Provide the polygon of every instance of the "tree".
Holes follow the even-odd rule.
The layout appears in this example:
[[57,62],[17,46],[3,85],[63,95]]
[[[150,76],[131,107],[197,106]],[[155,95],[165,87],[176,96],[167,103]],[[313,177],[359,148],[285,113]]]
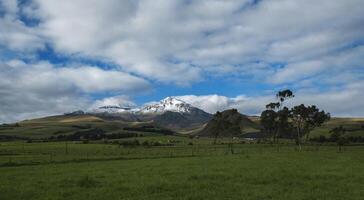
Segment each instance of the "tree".
[[292,130],[290,120],[290,111],[287,107],[283,107],[282,109],[277,112],[278,119],[277,124],[277,136],[282,137],[289,134],[290,138],[291,136],[291,132]]
[[287,132],[289,125],[289,110],[287,107],[283,106],[285,101],[290,98],[294,98],[293,92],[290,90],[282,90],[277,93],[276,96],[278,98],[278,102],[272,102],[266,105],[266,110],[261,113],[261,123],[265,132],[268,133],[269,137],[273,137],[273,142],[278,142],[278,137],[282,136],[284,132]]
[[277,112],[276,112],[273,110],[266,110],[261,113],[261,124],[263,128],[265,133],[267,133],[263,136],[268,137],[274,137],[277,131]]
[[217,111],[213,119],[212,120],[213,123],[215,127],[212,129],[213,131],[212,133],[214,137],[214,144],[216,144],[217,139],[220,135],[220,131],[224,129],[226,126],[226,124],[224,120],[222,120],[222,113],[218,111]]
[[294,96],[293,92],[291,90],[287,89],[286,90],[280,91],[276,94],[276,97],[279,98],[279,99],[281,103],[281,104],[286,100],[290,98],[293,98]]
[[343,151],[342,150],[342,146],[346,143],[346,140],[344,136],[346,132],[346,129],[342,127],[344,126],[338,126],[340,127],[336,127],[331,130],[330,129],[330,133],[332,133],[331,138],[331,140],[336,142],[339,148],[339,152]]
[[329,121],[331,117],[330,114],[331,113],[326,113],[323,111],[321,111],[314,105],[307,107],[309,113],[309,117],[308,120],[306,138],[306,142],[308,141],[310,132],[315,128],[321,126],[324,122]]
[[330,114],[323,111],[319,111],[319,110],[315,105],[306,107],[304,104],[302,104],[292,108],[290,113],[292,119],[293,125],[296,129],[296,143],[299,147],[300,151],[301,149],[301,139],[305,134],[306,136],[306,141],[309,137],[309,133],[316,127],[318,127],[322,125],[322,124],[330,119]]

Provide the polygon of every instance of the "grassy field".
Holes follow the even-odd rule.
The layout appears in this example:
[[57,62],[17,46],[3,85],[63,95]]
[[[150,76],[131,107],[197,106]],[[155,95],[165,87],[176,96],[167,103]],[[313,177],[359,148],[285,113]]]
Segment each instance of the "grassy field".
[[[150,137],[137,138],[140,143],[146,140],[150,142],[157,141],[161,144],[175,144],[172,146],[145,146],[141,145],[137,146],[123,146],[115,144],[104,144],[100,141],[95,141],[99,143],[85,144],[81,142],[45,142],[41,143],[11,142],[0,143],[0,166],[8,166],[33,165],[51,163],[80,162],[84,162],[92,160],[120,160],[158,158],[183,157],[206,156],[214,156],[232,154],[240,154],[261,153],[265,151],[293,151],[294,147],[290,146],[264,145],[249,144],[251,145],[238,144],[234,144],[232,148],[227,144],[211,145],[212,139],[206,138],[197,140],[184,137],[168,136],[156,136]],[[227,143],[230,139],[219,139],[219,143]],[[311,146],[306,149],[316,150],[318,147]],[[133,141],[136,139],[124,139],[129,141]]]
[[64,135],[68,135],[72,134],[76,132],[94,128],[99,128],[111,133],[116,130],[122,132],[124,127],[126,127],[132,124],[127,122],[117,121],[103,121],[102,119],[91,116],[86,115],[82,116],[55,116],[38,119],[28,120],[17,123],[18,126],[0,127],[0,135],[7,135],[11,136],[24,137],[28,138],[35,139],[47,138],[51,136]]
[[321,127],[314,129],[310,135],[312,136],[310,137],[317,137],[321,135],[324,136],[328,137],[331,135],[330,130],[336,127],[341,126],[342,126],[347,130],[345,136],[348,137],[352,136],[355,137],[360,136],[364,137],[364,118],[332,118],[331,120],[325,123]]
[[[295,151],[295,146],[288,145],[234,144],[234,155],[228,145],[210,145],[205,141],[197,142],[193,145],[184,144],[188,139],[183,138],[181,144],[171,147],[121,147],[109,144],[89,144],[69,143],[66,151],[66,142],[50,143],[30,143],[14,142],[0,143],[0,199],[139,199],[270,199],[327,199],[331,200],[354,199],[360,200],[364,195],[364,147],[360,146],[345,147],[344,152],[338,154],[336,146],[305,146],[301,152]],[[176,139],[170,136],[169,140]]]
[[[257,199],[293,199],[362,200],[364,195],[364,146],[345,146],[342,152],[338,152],[338,147],[333,143],[303,145],[302,151],[298,151],[292,140],[280,139],[279,144],[264,144],[240,138],[234,141],[233,147],[229,144],[232,138],[218,138],[218,145],[212,145],[214,138],[196,138],[181,134],[165,135],[154,133],[142,133],[142,136],[113,140],[92,140],[45,142],[36,139],[63,134],[72,134],[76,132],[96,128],[100,128],[108,133],[125,132],[125,127],[138,126],[139,124],[116,121],[103,121],[97,118],[87,116],[66,118],[58,116],[21,122],[16,126],[0,126],[0,135],[10,135],[35,139],[31,143],[24,140],[0,142],[0,200],[15,199],[133,199],[194,199]],[[342,124],[348,131],[347,136],[364,136],[364,119],[335,118],[311,133],[311,138],[323,135],[329,137],[329,130]],[[119,145],[125,142],[134,142],[137,140],[139,145]]]

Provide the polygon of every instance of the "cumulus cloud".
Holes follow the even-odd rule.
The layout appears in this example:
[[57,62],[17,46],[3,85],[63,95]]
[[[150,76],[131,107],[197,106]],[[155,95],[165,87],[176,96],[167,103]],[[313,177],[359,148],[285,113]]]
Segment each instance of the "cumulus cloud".
[[91,93],[103,92],[107,91],[117,93],[125,93],[130,94],[136,91],[144,91],[149,90],[149,84],[145,80],[118,71],[102,70],[98,68],[89,66],[73,67],[60,67],[54,66],[46,62],[28,64],[18,60],[13,60],[6,63],[0,63],[0,97],[1,113],[0,122],[19,120],[29,117],[43,116],[47,114],[58,114],[75,110],[87,108],[92,102],[88,96]]
[[[111,0],[107,1],[87,0],[58,1],[46,0],[34,0],[36,13],[42,22],[39,27],[43,35],[47,37],[58,51],[70,53],[82,53],[89,56],[102,56],[117,62],[124,70],[160,81],[173,82],[181,85],[201,80],[205,73],[221,69],[222,74],[226,72],[226,66],[236,66],[237,71],[247,71],[248,66],[258,60],[264,63],[281,62],[288,63],[287,68],[301,68],[296,62],[317,58],[328,55],[337,50],[362,39],[364,29],[361,25],[364,15],[361,9],[363,2],[359,0],[337,1],[325,0],[318,3],[312,0],[304,1],[283,0],[265,1],[242,0],[229,2],[220,0],[208,1],[150,1],[144,0],[134,1],[123,1]],[[252,76],[260,79],[271,72],[269,69],[267,74],[265,71],[256,71]],[[320,70],[314,69],[309,72],[316,75]]]
[[[344,73],[350,73],[353,77],[357,77],[356,71],[359,69],[364,69],[363,62],[364,64],[364,46],[360,46],[345,51],[333,53],[332,55],[323,56],[319,58],[311,60],[306,60],[304,61],[291,63],[279,70],[272,76],[267,79],[273,83],[285,83],[296,82],[311,76],[320,76],[321,79],[324,74],[328,74],[331,79],[333,75],[340,75]],[[341,81],[337,80],[337,82]]]
[[213,114],[217,112],[217,111],[221,111],[234,108],[239,110],[242,113],[251,115],[255,115],[259,114],[264,108],[266,104],[275,99],[269,96],[262,96],[252,97],[241,95],[234,97],[230,97],[214,94],[210,95],[200,95],[202,96],[192,95],[176,96],[176,98],[180,99],[188,103],[205,111]]
[[[308,100],[316,99],[317,103],[335,111],[339,115],[359,113],[351,107],[346,108],[351,112],[338,111],[333,104],[340,105],[346,95],[355,99],[363,93],[352,85],[361,81],[364,68],[363,64],[364,16],[362,0],[321,0],[319,4],[314,0],[272,0],[268,1],[242,0],[231,1],[217,0],[205,1],[201,0],[191,1],[181,0],[171,1],[127,0],[123,1],[113,0],[34,0],[30,1],[0,0],[0,42],[1,78],[0,87],[3,93],[21,99],[15,95],[24,92],[37,99],[49,99],[43,97],[66,97],[82,102],[87,102],[93,93],[108,93],[112,96],[137,91],[144,91],[151,84],[169,84],[173,86],[189,86],[212,77],[216,79],[232,77],[246,81],[254,81],[273,88],[291,86],[298,91],[310,91],[301,95]],[[211,112],[224,108],[236,107],[244,112],[256,114],[269,97],[261,96],[258,90],[255,97],[244,96],[228,97],[216,95],[182,97]],[[111,70],[105,70],[96,66],[73,65],[55,66],[49,61],[38,61],[36,52],[47,47],[71,60],[75,54],[86,58],[106,60],[116,64]],[[17,61],[2,60],[8,56],[14,58],[32,57],[33,64],[22,64],[14,65]],[[317,101],[321,95],[338,98],[331,102]],[[353,100],[346,105],[362,106]]]
[[[17,5],[15,0],[4,0],[2,4],[6,11],[5,17],[1,18],[4,29],[0,35],[0,42],[13,49],[41,49],[45,42],[50,43],[60,53],[103,57],[117,63],[125,71],[138,74],[146,78],[164,82],[172,82],[178,85],[187,85],[200,80],[207,74],[213,72],[229,75],[241,72],[243,78],[251,78],[265,81],[264,77],[276,72],[276,76],[283,72],[296,69],[301,70],[306,62],[314,63],[307,72],[291,78],[298,81],[303,76],[319,74],[321,66],[330,64],[320,58],[346,49],[363,40],[364,30],[362,23],[364,16],[361,8],[364,4],[361,0],[322,0],[319,5],[315,0],[299,1],[286,0],[258,1],[249,0],[229,1],[214,0],[210,1],[166,1],[130,0],[124,1],[110,0],[106,1],[88,0],[57,1],[53,0],[35,0],[22,6]],[[266,70],[248,70],[257,61],[268,64],[278,62],[287,63],[283,69],[275,71],[273,66]],[[16,18],[16,12],[21,12],[29,18],[39,19],[39,26],[29,27]],[[234,66],[234,70],[230,70],[228,66]],[[245,72],[252,72],[244,77]],[[317,66],[317,61],[322,63]]]
[[[301,104],[310,105],[316,105],[327,112],[329,112],[335,117],[358,117],[363,116],[364,110],[364,103],[362,100],[364,96],[363,92],[364,88],[364,82],[361,81],[354,84],[350,84],[344,88],[323,92],[317,91],[297,91],[294,98],[287,101],[285,106],[290,107]],[[233,108],[238,109],[241,113],[249,115],[259,115],[265,109],[265,105],[271,102],[276,102],[275,94],[273,93],[269,95],[253,96],[248,96],[242,95],[234,97],[230,97],[219,95],[203,95],[199,96],[193,95],[178,96],[176,97],[194,106],[204,110],[210,113],[215,113],[215,112]]]
[[35,49],[40,49],[44,48],[44,40],[40,34],[37,30],[26,26],[20,21],[7,18],[0,18],[0,48],[2,46],[10,50],[21,52],[31,52],[37,50]]

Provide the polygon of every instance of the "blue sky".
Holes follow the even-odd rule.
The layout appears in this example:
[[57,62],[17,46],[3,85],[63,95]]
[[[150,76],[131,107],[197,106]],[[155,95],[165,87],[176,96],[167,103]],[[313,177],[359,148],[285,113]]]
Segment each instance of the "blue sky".
[[240,112],[248,114],[259,114],[267,103],[274,100],[274,95],[279,89],[291,88],[297,95],[289,104],[303,103],[315,104],[336,116],[364,116],[364,15],[361,9],[364,5],[363,0],[322,0],[319,5],[315,0],[246,0],[228,1],[216,0],[206,1],[198,0],[194,1],[182,0],[167,1],[129,0],[124,1],[112,0],[67,0],[63,1],[49,0],[0,0],[0,122],[8,122],[62,113],[80,109],[89,110],[108,104],[125,104],[138,106],[170,96],[174,96],[212,113],[229,108],[237,108]]

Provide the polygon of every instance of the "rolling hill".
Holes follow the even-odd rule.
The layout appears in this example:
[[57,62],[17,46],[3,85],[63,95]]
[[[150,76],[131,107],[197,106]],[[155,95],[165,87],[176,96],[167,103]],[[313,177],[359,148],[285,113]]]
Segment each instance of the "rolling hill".
[[199,131],[198,135],[203,136],[214,136],[216,133],[220,136],[225,136],[229,137],[233,135],[240,136],[248,133],[259,132],[260,128],[259,124],[256,123],[251,120],[245,115],[241,114],[235,109],[225,110],[226,111],[216,113],[206,126],[200,131]]

